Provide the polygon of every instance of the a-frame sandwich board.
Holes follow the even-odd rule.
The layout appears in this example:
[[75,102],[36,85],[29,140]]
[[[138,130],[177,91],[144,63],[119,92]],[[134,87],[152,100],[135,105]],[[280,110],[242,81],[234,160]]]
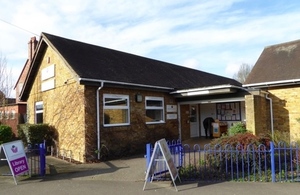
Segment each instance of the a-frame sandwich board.
[[157,162],[162,161],[164,161],[165,162],[169,172],[175,188],[177,192],[178,190],[175,182],[177,178],[178,178],[181,183],[181,181],[178,172],[178,171],[174,163],[173,158],[170,151],[166,141],[165,139],[158,140],[155,144],[153,151],[148,168],[147,169],[143,190],[145,190],[146,185],[149,180],[149,176],[151,183],[153,180]]

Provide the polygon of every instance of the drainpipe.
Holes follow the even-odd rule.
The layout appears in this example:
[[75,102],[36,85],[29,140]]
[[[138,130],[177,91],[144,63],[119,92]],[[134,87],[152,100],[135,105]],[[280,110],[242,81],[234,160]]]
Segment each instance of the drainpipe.
[[101,144],[100,137],[100,110],[99,112],[100,102],[99,98],[100,94],[99,96],[99,91],[103,88],[104,82],[101,82],[101,84],[99,88],[97,89],[96,93],[97,109],[96,107],[97,113],[97,143],[98,157],[97,157],[99,161],[100,157]]
[[272,100],[269,96],[268,98],[269,93],[268,95],[267,93],[266,98],[267,99],[270,101],[270,114],[271,122],[271,126],[272,140],[274,139],[274,134],[273,119],[273,113],[272,104]]

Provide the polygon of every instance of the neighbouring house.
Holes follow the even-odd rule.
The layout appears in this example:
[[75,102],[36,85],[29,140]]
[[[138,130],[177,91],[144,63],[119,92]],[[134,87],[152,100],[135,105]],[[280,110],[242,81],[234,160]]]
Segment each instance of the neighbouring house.
[[289,133],[291,141],[294,141],[300,137],[300,124],[297,120],[300,116],[300,47],[300,40],[265,47],[248,77],[243,86],[249,89],[250,94],[245,96],[246,108],[247,128],[256,134],[263,133],[267,133],[274,134],[275,130],[290,132]]
[[20,101],[18,97],[21,90],[25,81],[25,79],[28,73],[29,67],[31,63],[37,43],[38,42],[35,37],[32,37],[28,43],[28,58],[20,75],[15,85],[14,89],[16,93],[16,98],[7,98],[4,94],[0,95],[1,106],[0,107],[0,124],[4,124],[10,126],[15,136],[18,136],[18,133],[17,126],[26,122],[26,102]]
[[29,123],[46,123],[51,125],[58,131],[57,150],[70,153],[73,159],[81,162],[85,162],[93,158],[100,158],[103,153],[102,149],[108,150],[110,157],[134,154],[144,152],[145,143],[152,143],[162,138],[186,140],[195,137],[205,136],[205,131],[202,122],[206,117],[212,117],[228,127],[234,123],[245,120],[245,95],[249,93],[236,80],[160,61],[73,40],[46,33],[42,33],[27,76],[20,94],[20,100],[27,102],[27,119]]

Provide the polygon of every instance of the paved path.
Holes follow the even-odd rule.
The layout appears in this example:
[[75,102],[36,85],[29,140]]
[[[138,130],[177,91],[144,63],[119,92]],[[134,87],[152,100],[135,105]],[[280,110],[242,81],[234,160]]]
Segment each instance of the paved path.
[[49,167],[46,177],[40,178],[32,178],[18,177],[18,185],[14,185],[14,179],[10,176],[0,176],[0,194],[11,195],[9,194],[32,195],[64,195],[73,194],[71,195],[116,194],[128,195],[137,194],[178,194],[230,195],[283,195],[300,194],[300,183],[261,183],[245,182],[241,183],[233,182],[228,182],[214,183],[202,182],[182,183],[177,185],[178,191],[177,193],[170,181],[147,183],[145,191],[143,191],[145,172],[145,159],[141,157],[91,164],[82,164],[76,165],[51,157],[47,157],[47,163]]

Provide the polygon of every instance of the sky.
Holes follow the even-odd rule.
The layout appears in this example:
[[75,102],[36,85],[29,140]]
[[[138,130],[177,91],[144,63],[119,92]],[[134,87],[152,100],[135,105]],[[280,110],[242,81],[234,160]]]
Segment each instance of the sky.
[[42,32],[122,51],[175,64],[230,78],[237,72],[241,64],[254,65],[263,50],[267,46],[300,39],[300,0],[294,0],[97,0],[42,0],[16,0],[12,1],[0,0],[0,55],[6,58],[7,66],[13,73],[13,80],[16,82],[28,57],[28,43],[31,37],[39,38]]

